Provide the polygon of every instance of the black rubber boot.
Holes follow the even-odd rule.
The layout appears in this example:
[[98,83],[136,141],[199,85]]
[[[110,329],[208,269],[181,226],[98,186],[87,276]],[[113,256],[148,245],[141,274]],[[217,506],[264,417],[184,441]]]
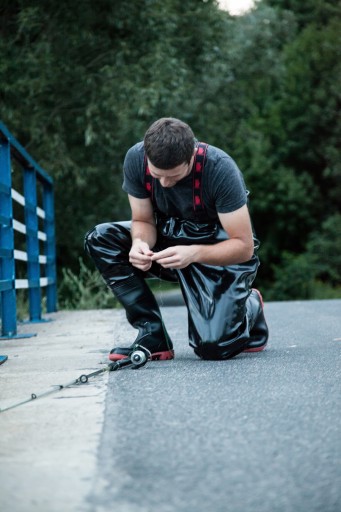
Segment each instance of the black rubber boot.
[[91,257],[106,283],[125,309],[128,322],[140,332],[131,347],[116,347],[110,352],[109,359],[115,361],[129,356],[137,345],[142,345],[152,353],[152,359],[172,359],[174,355],[172,343],[164,326],[159,308],[155,298],[145,281],[143,276],[139,276],[137,271],[129,262],[129,253],[131,246],[131,237],[130,232],[131,222],[106,223],[100,224],[86,234],[85,241],[85,249]]
[[250,333],[250,340],[247,347],[243,352],[258,352],[264,350],[267,344],[269,333],[264,314],[264,306],[262,296],[260,292],[256,289],[252,289],[251,294],[247,302],[247,312],[249,320],[251,326]]
[[134,342],[130,347],[117,347],[112,349],[109,355],[109,359],[114,361],[128,357],[137,345],[141,345],[150,351],[152,360],[165,360],[174,358],[173,345],[164,325],[158,305],[154,296],[145,282],[143,278],[134,275],[119,282],[111,283],[106,280],[110,288],[113,292],[126,311],[127,319],[132,326],[139,330],[138,336]]

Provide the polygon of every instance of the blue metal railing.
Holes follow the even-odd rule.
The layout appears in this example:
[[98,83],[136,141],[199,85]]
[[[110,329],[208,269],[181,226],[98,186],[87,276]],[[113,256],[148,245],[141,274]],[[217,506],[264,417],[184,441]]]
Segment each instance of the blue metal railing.
[[[54,197],[53,180],[34,160],[9,132],[4,124],[0,122],[0,271],[1,337],[6,338],[23,337],[17,334],[17,289],[28,288],[29,308],[29,317],[32,322],[42,321],[42,288],[46,288],[46,312],[56,311],[57,296],[56,289],[55,223],[54,212]],[[12,168],[11,159],[18,163],[23,175],[23,195],[12,188]],[[26,279],[16,279],[16,260],[26,261]],[[13,218],[13,201],[24,207],[24,223]],[[25,242],[26,252],[15,247],[15,232],[25,235]],[[38,206],[38,186],[42,199],[42,206]],[[43,224],[43,228],[39,230],[39,222]],[[43,251],[39,250],[42,242]]]

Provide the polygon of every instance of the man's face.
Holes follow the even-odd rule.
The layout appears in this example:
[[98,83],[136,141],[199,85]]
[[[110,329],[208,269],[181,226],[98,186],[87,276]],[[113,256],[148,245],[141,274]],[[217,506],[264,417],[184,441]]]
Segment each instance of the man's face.
[[194,157],[192,157],[190,163],[184,163],[174,168],[166,170],[162,170],[157,168],[148,160],[148,165],[150,173],[153,178],[158,179],[162,187],[167,188],[173,187],[176,183],[184,178],[190,174],[192,168],[193,162]]

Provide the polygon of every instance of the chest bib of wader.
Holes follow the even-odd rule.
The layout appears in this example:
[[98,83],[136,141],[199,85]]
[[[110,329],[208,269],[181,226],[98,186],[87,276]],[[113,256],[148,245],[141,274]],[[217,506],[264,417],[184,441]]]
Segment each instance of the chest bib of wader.
[[[200,142],[197,146],[197,149],[192,169],[192,174],[193,178],[192,183],[192,202],[193,210],[198,221],[204,220],[206,218],[205,211],[205,206],[203,200],[202,185],[203,187],[203,174],[205,165],[207,148],[208,148],[208,144]],[[158,212],[155,196],[155,178],[153,178],[150,172],[146,155],[144,159],[145,179],[145,187],[152,201],[155,212]]]
[[208,244],[223,240],[227,237],[219,222],[208,221],[207,214],[203,198],[203,175],[205,166],[208,144],[200,142],[197,146],[197,149],[192,168],[192,209],[194,218],[190,219],[182,219],[178,217],[168,216],[161,212],[158,208],[155,196],[155,178],[152,177],[148,166],[147,158],[144,159],[145,173],[145,187],[149,194],[154,208],[157,229],[159,237],[158,241],[164,247],[171,245],[186,245],[195,243]]

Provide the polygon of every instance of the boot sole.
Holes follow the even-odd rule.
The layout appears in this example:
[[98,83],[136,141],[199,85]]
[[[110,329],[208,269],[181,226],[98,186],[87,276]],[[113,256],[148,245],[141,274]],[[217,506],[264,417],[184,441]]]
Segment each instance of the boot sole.
[[[158,352],[151,354],[151,359],[152,361],[169,360],[174,359],[175,354],[173,350],[169,351]],[[126,359],[128,356],[123,355],[119,354],[109,354],[109,359],[112,361],[116,361],[124,359]]]
[[266,348],[267,344],[267,343],[259,347],[257,347],[246,349],[242,352],[245,352],[251,353],[263,351]]

